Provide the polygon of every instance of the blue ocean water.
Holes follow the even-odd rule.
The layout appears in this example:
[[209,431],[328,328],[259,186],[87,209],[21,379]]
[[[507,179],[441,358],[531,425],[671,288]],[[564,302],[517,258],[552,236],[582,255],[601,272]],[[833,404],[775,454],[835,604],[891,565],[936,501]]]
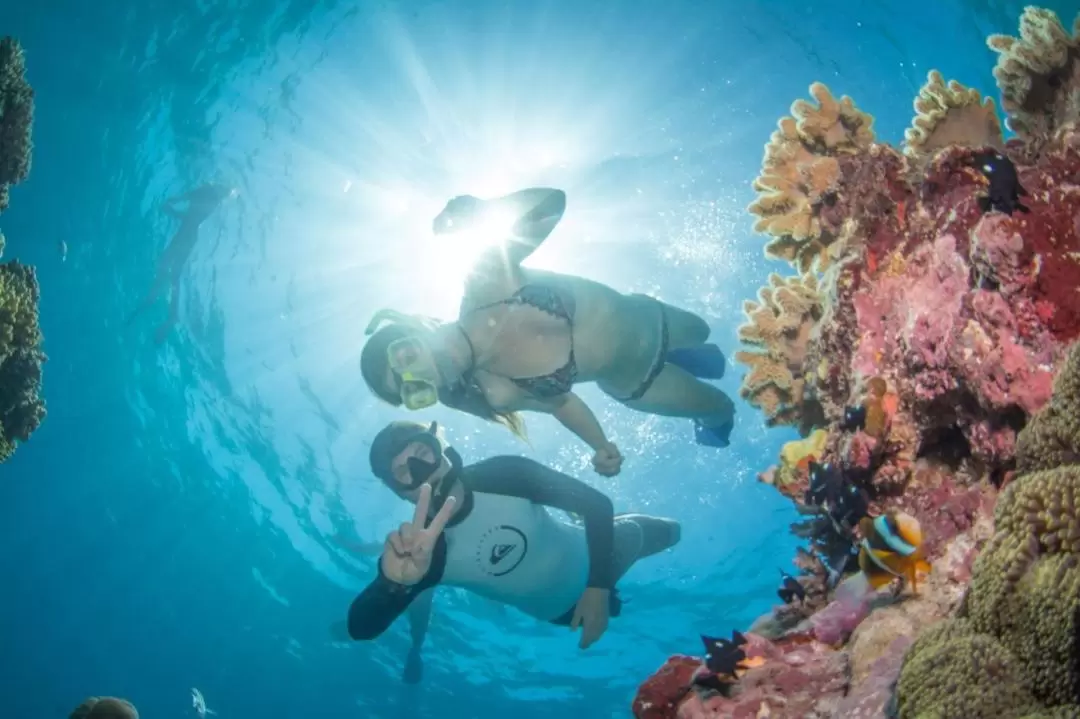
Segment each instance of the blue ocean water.
[[[765,429],[753,409],[741,403],[732,450],[696,448],[687,423],[634,414],[587,387],[582,393],[628,457],[622,475],[609,481],[590,472],[587,455],[547,418],[529,416],[532,447],[471,419],[433,411],[467,460],[522,451],[605,490],[620,510],[679,517],[685,534],[677,549],[636,566],[620,586],[629,603],[599,644],[583,653],[569,634],[455,590],[439,589],[420,688],[399,681],[408,636],[403,621],[372,644],[334,644],[327,630],[372,575],[373,563],[340,551],[337,539],[378,541],[410,511],[369,477],[368,439],[396,414],[369,396],[357,372],[363,326],[382,305],[450,316],[462,257],[424,232],[447,197],[549,183],[569,191],[569,215],[531,264],[658,296],[708,317],[718,344],[733,355],[742,305],[780,264],[765,260],[746,211],[767,136],[812,81],[822,80],[875,115],[878,136],[898,143],[912,115],[911,100],[931,67],[996,97],[986,34],[1015,31],[1023,2],[951,0],[919,5],[894,0],[582,2],[256,0],[120,3],[0,1],[0,32],[22,40],[37,96],[33,171],[0,220],[11,257],[38,266],[46,347],[47,422],[0,472],[0,703],[11,716],[64,717],[86,694],[131,698],[145,717],[190,717],[189,687],[199,687],[222,717],[626,717],[636,685],[673,653],[698,651],[698,634],[744,627],[773,604],[778,567],[788,567],[796,542],[786,532],[795,512],[775,491],[754,481],[791,432]],[[233,183],[241,196],[207,222],[185,277],[180,326],[160,347],[152,341],[157,315],[126,329],[123,321],[147,290],[174,223],[157,210],[164,198],[211,179]],[[1043,2],[1071,22],[1077,2]],[[735,365],[720,386],[735,395],[742,372]]]

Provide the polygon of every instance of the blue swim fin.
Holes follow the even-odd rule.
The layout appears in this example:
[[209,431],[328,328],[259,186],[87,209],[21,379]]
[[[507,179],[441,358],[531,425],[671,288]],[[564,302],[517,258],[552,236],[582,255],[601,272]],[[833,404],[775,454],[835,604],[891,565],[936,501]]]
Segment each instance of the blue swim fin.
[[703,379],[717,380],[723,378],[726,368],[726,357],[717,345],[710,343],[691,347],[679,348],[669,351],[666,357],[666,361],[680,367],[698,378]]
[[704,446],[719,448],[727,448],[730,444],[730,435],[734,427],[734,421],[730,420],[721,426],[712,427],[708,427],[702,424],[699,420],[694,420],[695,440],[697,444]]

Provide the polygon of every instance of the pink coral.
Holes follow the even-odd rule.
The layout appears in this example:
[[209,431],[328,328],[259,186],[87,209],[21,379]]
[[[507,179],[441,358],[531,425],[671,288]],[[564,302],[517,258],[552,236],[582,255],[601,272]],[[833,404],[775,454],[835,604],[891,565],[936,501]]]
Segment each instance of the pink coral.
[[846,719],[878,719],[884,715],[885,708],[893,695],[893,686],[899,674],[905,653],[913,642],[913,636],[897,636],[870,667],[869,676],[859,683],[857,687],[841,701],[834,715]]
[[809,630],[817,641],[830,645],[838,645],[845,641],[860,623],[868,616],[875,593],[860,573],[838,585],[833,601],[809,619]]
[[846,691],[848,664],[844,654],[816,641],[784,640],[773,642],[748,634],[750,643],[746,649],[748,656],[763,657],[764,663],[747,671],[733,688],[730,696],[691,694],[680,706],[676,718],[681,719],[754,719],[774,711],[780,716],[808,718],[830,717]]
[[632,704],[632,711],[636,719],[669,719],[674,717],[679,703],[686,695],[695,674],[701,667],[701,660],[694,657],[683,655],[674,655],[667,660],[664,665],[640,686]]

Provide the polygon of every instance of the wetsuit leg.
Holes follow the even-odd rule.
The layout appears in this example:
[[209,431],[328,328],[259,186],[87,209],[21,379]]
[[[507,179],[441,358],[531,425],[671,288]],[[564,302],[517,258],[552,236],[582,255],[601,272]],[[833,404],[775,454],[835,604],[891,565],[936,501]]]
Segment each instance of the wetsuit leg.
[[623,514],[615,517],[615,576],[620,578],[639,560],[670,548],[677,544],[681,536],[681,526],[675,520],[638,514]]

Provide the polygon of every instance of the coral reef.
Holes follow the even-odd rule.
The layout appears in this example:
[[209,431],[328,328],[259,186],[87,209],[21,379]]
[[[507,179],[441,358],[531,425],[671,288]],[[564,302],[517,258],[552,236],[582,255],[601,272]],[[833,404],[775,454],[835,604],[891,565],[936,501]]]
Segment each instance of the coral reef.
[[1075,123],[1080,115],[1080,37],[1080,19],[1074,26],[1073,35],[1069,34],[1057,16],[1049,10],[1028,6],[1020,19],[1020,38],[994,34],[987,41],[988,46],[1000,55],[993,72],[1002,94],[1002,107],[1008,117],[1007,124],[1011,130],[1040,146],[1067,124]]
[[135,707],[127,700],[111,697],[89,697],[71,712],[70,719],[139,719],[139,714]]
[[26,441],[45,418],[45,406],[41,396],[42,365],[46,358],[41,348],[42,337],[38,322],[39,289],[33,267],[11,261],[0,265],[0,462],[7,460],[14,453],[17,442]]
[[768,285],[760,289],[758,302],[748,301],[743,306],[748,322],[739,328],[740,341],[756,349],[739,351],[735,358],[750,368],[740,387],[741,396],[763,411],[769,425],[793,423],[804,414],[803,379],[801,369],[812,329],[821,318],[822,308],[817,279],[811,274],[786,278],[773,273]]
[[843,173],[840,158],[862,151],[873,142],[872,117],[856,108],[850,98],[844,97],[838,101],[823,83],[814,83],[809,90],[819,106],[802,100],[796,101],[791,108],[792,116],[783,118],[766,147],[762,173],[754,182],[754,188],[761,196],[748,210],[760,217],[754,231],[768,233],[773,239],[766,245],[766,253],[773,257],[790,261],[803,273],[815,267],[822,270],[830,264],[829,247],[837,236],[837,228],[830,224],[826,210],[833,204],[835,191]]
[[0,214],[7,208],[9,200],[9,187],[23,181],[29,173],[31,161],[31,129],[33,121],[33,91],[25,79],[25,59],[21,46],[11,37],[0,38]]
[[911,127],[906,131],[904,152],[910,158],[915,159],[932,157],[938,150],[951,146],[982,147],[990,146],[1004,149],[1004,137],[994,101],[990,98],[983,99],[978,91],[966,87],[955,81],[945,82],[939,71],[932,70],[914,102],[916,114]]
[[[1021,434],[1019,465],[1029,469],[1004,489],[993,512],[995,533],[975,562],[970,583],[957,617],[933,627],[917,639],[904,661],[897,686],[894,713],[898,718],[923,716],[966,717],[978,706],[988,715],[1016,718],[1051,709],[1060,716],[1080,716],[1080,512],[1080,456],[1064,456],[1070,463],[1056,464],[1062,457],[1055,445],[1026,440],[1027,428]],[[1030,426],[1042,433],[1060,417],[1061,408],[1080,405],[1080,343],[1076,343],[1054,385],[1055,402],[1037,415]],[[1076,443],[1080,438],[1074,416],[1072,425],[1061,425],[1063,439]]]
[[[818,82],[810,88],[816,103],[798,101],[767,143],[755,202],[748,208],[767,239],[766,256],[791,264],[794,277],[771,276],[756,302],[747,303],[738,361],[749,368],[741,394],[761,410],[766,424],[794,426],[802,438],[785,444],[776,464],[758,476],[791,499],[802,518],[791,530],[807,542],[797,560],[806,597],[779,605],[752,625],[751,636],[769,648],[764,665],[752,669],[722,698],[690,685],[697,670],[683,657],[684,682],[666,695],[653,683],[659,717],[1051,717],[1080,716],[1080,346],[1080,20],[1070,35],[1053,12],[1028,7],[1021,16],[1019,37],[991,36],[1001,108],[1014,137],[1005,142],[995,102],[933,70],[914,102],[915,118],[899,150],[874,138],[871,117]],[[915,587],[900,577],[876,591],[850,557],[872,523],[855,530],[838,519],[837,502],[852,500],[872,518],[898,510],[918,520],[931,570]],[[781,687],[756,680],[808,651],[799,682]],[[822,502],[814,488],[823,482],[831,498]],[[845,665],[842,690],[829,683]]]
[[[45,406],[41,396],[42,364],[46,361],[38,319],[39,287],[33,267],[11,261],[0,265],[0,464],[10,458],[19,442],[28,440],[45,417]],[[23,51],[11,37],[0,41],[0,213],[7,207],[9,186],[24,180],[30,168],[31,132],[34,93],[26,83]],[[0,233],[0,253],[5,242]]]

